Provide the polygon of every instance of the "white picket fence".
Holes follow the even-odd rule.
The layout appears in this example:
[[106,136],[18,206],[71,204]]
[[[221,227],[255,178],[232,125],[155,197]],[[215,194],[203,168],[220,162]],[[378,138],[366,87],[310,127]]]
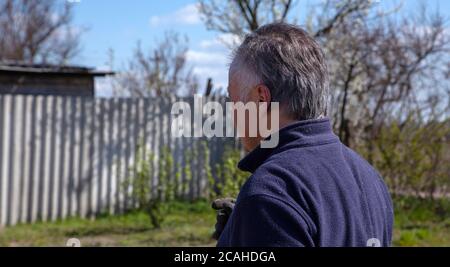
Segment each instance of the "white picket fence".
[[[134,205],[125,190],[121,190],[124,180],[130,176],[130,166],[133,165],[137,147],[142,144],[157,157],[153,160],[158,161],[158,156],[164,147],[170,148],[174,161],[174,171],[181,171],[184,180],[183,166],[190,164],[193,178],[186,193],[178,190],[177,194],[183,197],[195,198],[203,196],[207,180],[204,173],[205,159],[213,166],[220,161],[225,143],[231,143],[229,138],[213,138],[207,141],[211,158],[199,157],[186,160],[184,152],[192,150],[202,140],[198,138],[173,138],[170,134],[171,116],[170,112],[172,103],[178,99],[149,98],[145,99],[106,99],[75,97],[0,95],[0,225],[13,225],[19,223],[55,220],[72,216],[93,217],[100,213],[120,213]],[[156,171],[152,187],[157,185]],[[193,98],[185,99],[193,104]]]

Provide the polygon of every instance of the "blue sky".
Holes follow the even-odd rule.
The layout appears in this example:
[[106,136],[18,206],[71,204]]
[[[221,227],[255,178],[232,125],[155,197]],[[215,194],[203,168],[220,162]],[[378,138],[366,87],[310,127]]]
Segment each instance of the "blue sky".
[[[194,72],[199,76],[202,87],[208,75],[212,77],[218,86],[226,86],[227,78],[228,49],[218,41],[219,33],[208,31],[203,24],[195,7],[196,0],[102,0],[72,0],[74,7],[74,21],[75,27],[83,29],[81,53],[74,61],[74,63],[93,67],[100,69],[106,69],[108,65],[108,50],[112,49],[114,53],[114,68],[120,68],[132,55],[134,49],[139,40],[144,49],[150,49],[157,39],[161,39],[165,31],[174,31],[189,36],[188,62],[194,68]],[[427,5],[434,10],[439,9],[441,13],[450,16],[450,0],[426,0]],[[321,0],[304,0],[296,7],[295,14],[299,14],[300,20],[305,17],[306,7],[317,3]],[[420,0],[404,0],[403,12],[418,11]],[[402,1],[396,0],[378,0],[377,4],[383,9],[388,9]],[[104,82],[98,89],[100,95],[107,95],[111,93]]]

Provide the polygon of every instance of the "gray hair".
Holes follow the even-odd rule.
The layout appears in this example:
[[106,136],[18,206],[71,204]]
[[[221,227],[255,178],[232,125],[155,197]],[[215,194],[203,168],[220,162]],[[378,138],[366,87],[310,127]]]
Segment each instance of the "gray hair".
[[243,42],[234,52],[230,71],[238,72],[244,87],[255,86],[260,82],[268,87],[271,93],[272,102],[279,102],[281,108],[285,108],[289,115],[295,119],[299,120],[314,119],[326,114],[329,86],[328,71],[323,52],[318,43],[303,30],[296,26],[284,23],[273,23],[260,27],[254,32],[246,36]]

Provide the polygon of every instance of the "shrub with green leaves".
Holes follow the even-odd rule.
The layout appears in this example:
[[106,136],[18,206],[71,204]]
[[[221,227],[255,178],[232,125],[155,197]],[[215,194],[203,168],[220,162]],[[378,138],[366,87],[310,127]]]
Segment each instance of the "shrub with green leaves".
[[422,198],[426,197],[430,199],[447,194],[450,186],[450,155],[449,151],[450,145],[450,129],[449,122],[442,122],[434,121],[423,124],[413,121],[409,121],[405,123],[401,123],[394,122],[381,128],[378,136],[370,141],[372,147],[374,148],[370,157],[365,155],[367,144],[359,150],[367,157],[373,159],[373,165],[381,174],[385,179],[389,188],[394,196],[403,195],[414,195],[415,197]]
[[213,188],[212,192],[216,194],[212,194],[212,198],[225,197],[231,197],[236,198],[242,186],[245,182],[249,176],[249,173],[239,170],[237,166],[241,158],[241,150],[233,148],[229,146],[225,148],[225,151],[222,158],[222,163],[216,165],[217,176],[215,180],[210,183]]
[[[146,151],[143,145],[137,149],[134,165],[130,169],[131,175],[127,178],[123,184],[123,189],[126,195],[131,188],[130,198],[135,205],[132,209],[144,211],[148,214],[152,225],[156,228],[160,228],[162,222],[169,206],[163,203],[175,200],[176,196],[176,185],[181,183],[179,173],[173,173],[173,157],[168,147],[163,148],[157,160],[157,165],[154,163],[155,159],[155,155]],[[153,190],[153,177],[157,177],[156,190]],[[155,173],[155,164],[157,168]]]
[[[210,160],[210,152],[206,141],[194,142],[190,149],[186,149],[183,154],[185,164],[183,166],[175,165],[172,151],[167,147],[160,149],[159,156],[147,151],[144,146],[140,146],[136,151],[135,160],[133,165],[130,169],[130,174],[123,184],[123,192],[128,195],[134,205],[131,210],[136,210],[145,211],[149,216],[151,223],[155,228],[159,228],[167,212],[170,205],[165,204],[181,198],[191,197],[192,183],[194,179],[206,179],[207,185],[200,188],[197,196],[202,197],[206,197],[210,200],[221,197],[231,197],[236,198],[239,192],[241,187],[249,176],[249,174],[238,169],[237,166],[241,158],[241,150],[227,146],[224,151],[221,161],[212,168]],[[196,180],[194,184],[198,184]]]

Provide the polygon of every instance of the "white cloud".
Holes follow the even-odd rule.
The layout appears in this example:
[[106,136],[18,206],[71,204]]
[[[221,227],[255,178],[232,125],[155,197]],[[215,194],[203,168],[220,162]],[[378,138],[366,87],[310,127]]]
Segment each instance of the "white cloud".
[[95,93],[96,97],[112,97],[113,95],[113,90],[111,77],[105,77],[103,78],[96,78],[95,81]]
[[215,90],[220,88],[224,89],[227,87],[228,81],[228,71],[226,67],[224,66],[208,67],[198,66],[197,66],[193,68],[193,72],[200,80],[200,84],[203,86],[199,89],[203,89],[206,85],[206,81],[208,78],[212,78]]
[[226,65],[228,60],[226,55],[227,54],[223,53],[212,52],[198,51],[191,50],[187,52],[187,60],[193,63],[196,63],[204,65]]
[[219,87],[225,88],[227,84],[228,78],[228,57],[227,53],[223,52],[210,52],[205,49],[200,51],[194,50],[189,50],[186,55],[188,63],[193,66],[193,72],[200,80],[201,84],[205,83],[207,78],[212,78],[216,89]]
[[176,24],[195,25],[201,23],[200,14],[198,10],[198,4],[190,4],[183,7],[179,9],[172,13],[164,15],[158,16],[152,16],[150,19],[150,25],[153,27],[164,25]]
[[200,42],[200,47],[207,49],[215,49],[228,50],[233,47],[240,43],[241,39],[239,36],[232,34],[220,34],[220,35],[213,39],[204,40]]
[[[222,70],[218,68],[214,69],[215,68],[203,67],[194,67],[193,70],[194,74],[198,75],[200,77],[210,77],[214,76],[215,77],[219,77],[223,78],[226,70]],[[221,79],[221,83],[223,83],[223,79]]]
[[217,39],[210,39],[206,40],[202,40],[200,43],[200,47],[205,49],[212,48],[218,46],[222,45],[221,44]]
[[190,50],[187,53],[187,60],[193,67],[193,71],[200,79],[201,83],[205,82],[207,78],[213,78],[214,88],[226,88],[228,83],[228,67],[230,59],[229,57],[232,47],[236,46],[241,41],[238,36],[231,34],[219,34],[217,37],[200,41],[198,49]]

